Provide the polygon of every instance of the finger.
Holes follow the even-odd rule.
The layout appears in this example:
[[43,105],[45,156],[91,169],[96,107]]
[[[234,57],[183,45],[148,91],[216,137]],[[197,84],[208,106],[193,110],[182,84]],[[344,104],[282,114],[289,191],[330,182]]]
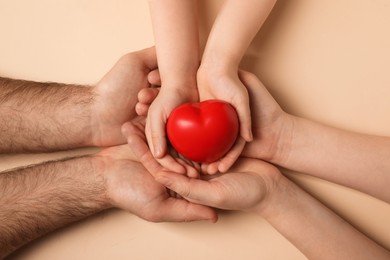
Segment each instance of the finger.
[[230,168],[236,161],[242,152],[245,146],[245,141],[242,137],[238,137],[234,145],[231,149],[220,161],[218,167],[218,171],[221,172],[225,172],[229,170]]
[[234,100],[233,100],[232,104],[236,109],[239,118],[240,128],[240,135],[248,142],[252,142],[253,138],[251,127],[251,117],[249,99],[248,97],[244,98],[238,98]]
[[144,88],[139,91],[137,96],[139,103],[141,103],[149,105],[154,101],[157,96],[159,92],[159,88]]
[[191,178],[197,178],[199,177],[199,173],[194,167],[189,164],[184,160],[179,158],[176,158],[177,162],[181,164],[186,170],[186,175]]
[[177,162],[171,155],[167,154],[162,158],[157,160],[160,165],[166,169],[176,173],[182,174],[186,174],[187,169],[186,168],[186,167]]
[[213,162],[209,164],[206,171],[207,171],[207,174],[213,175],[217,173],[218,173],[218,166],[220,162],[219,160],[214,162]]
[[146,117],[150,106],[142,103],[137,103],[135,107],[135,110],[138,116],[144,116]]
[[142,58],[142,60],[147,67],[147,68],[151,70],[155,70],[157,67],[157,60],[155,47],[151,47],[144,49],[137,52],[137,54],[141,56]]
[[163,114],[162,116],[161,111],[160,112],[154,113],[149,113],[146,128],[147,138],[149,145],[153,154],[156,158],[160,159],[166,155],[167,151],[166,134],[165,130],[166,118],[165,119]]
[[204,174],[208,174],[207,169],[209,164],[207,163],[202,163],[201,166],[201,173]]
[[122,126],[122,132],[124,136],[126,136],[128,143],[132,150],[135,156],[153,176],[157,173],[162,170],[161,166],[156,160],[151,153],[146,143],[145,137],[135,125],[134,123],[128,122]]
[[214,182],[205,181],[200,179],[190,178],[186,177],[185,175],[181,175],[169,172],[161,172],[156,175],[155,180],[177,193],[187,200],[191,202],[209,206],[217,206],[218,198],[220,194],[214,186]]
[[159,208],[158,212],[159,216],[157,218],[161,219],[161,221],[180,222],[185,222],[203,220],[208,220],[212,222],[216,222],[218,218],[216,211],[209,207],[188,202],[188,201],[181,199],[172,198],[168,198]]
[[161,84],[161,79],[160,74],[158,69],[151,71],[148,75],[148,80],[151,85],[155,85],[160,86]]

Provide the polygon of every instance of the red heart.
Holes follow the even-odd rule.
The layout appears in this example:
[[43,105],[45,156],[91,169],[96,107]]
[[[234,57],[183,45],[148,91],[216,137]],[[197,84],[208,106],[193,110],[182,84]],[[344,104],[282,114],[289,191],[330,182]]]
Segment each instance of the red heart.
[[233,106],[226,102],[215,100],[209,100],[198,103],[187,103],[178,107],[171,113],[167,123],[167,135],[172,146],[181,154],[185,157],[193,161],[198,162],[209,163],[217,160],[226,154],[230,149],[234,143],[238,134],[239,123],[237,114]]

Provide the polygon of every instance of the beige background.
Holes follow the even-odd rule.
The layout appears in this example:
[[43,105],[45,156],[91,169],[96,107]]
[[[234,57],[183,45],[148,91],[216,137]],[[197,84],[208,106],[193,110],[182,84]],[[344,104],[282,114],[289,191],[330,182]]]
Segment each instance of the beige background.
[[[243,66],[260,77],[284,108],[291,113],[350,130],[390,136],[390,79],[388,71],[390,67],[390,1],[384,0],[280,0],[266,24],[254,41],[243,61]],[[146,1],[136,0],[117,0],[113,1],[93,0],[0,0],[0,75],[35,80],[94,84],[122,54],[153,45],[152,30]],[[128,213],[118,210],[111,210],[46,236],[17,253],[14,258],[29,259],[244,259],[306,259],[301,253],[263,220],[253,215],[235,212],[222,214],[217,224],[201,222],[176,224],[166,223],[158,224],[148,223]],[[291,178],[362,231],[390,250],[390,205],[355,191],[297,173],[290,173]],[[222,1],[202,0],[199,4],[201,15],[201,40],[204,41]],[[66,152],[52,154],[32,155],[5,155],[0,157],[0,169],[63,156]],[[94,149],[82,149],[72,153],[87,153]]]

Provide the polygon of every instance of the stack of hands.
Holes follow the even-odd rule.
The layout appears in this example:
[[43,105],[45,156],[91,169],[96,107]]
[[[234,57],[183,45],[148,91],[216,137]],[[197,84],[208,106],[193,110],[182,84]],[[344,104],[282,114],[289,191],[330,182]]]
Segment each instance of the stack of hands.
[[[52,83],[46,83],[0,78],[0,153],[56,151],[91,146],[106,147],[96,154],[53,161],[0,173],[0,259],[23,245],[55,229],[103,210],[114,207],[123,209],[149,221],[192,221],[199,220],[218,221],[215,208],[253,212],[266,220],[310,259],[390,259],[390,252],[360,232],[284,176],[278,167],[301,172],[361,191],[390,203],[390,194],[387,190],[390,182],[390,138],[348,132],[297,117],[284,112],[255,75],[239,70],[239,64],[250,43],[270,12],[277,0],[227,0],[214,24],[201,59],[197,27],[196,1],[172,0],[149,0],[156,43],[156,47],[125,55],[115,65],[95,86],[90,87]],[[218,99],[228,102],[237,110],[240,126],[240,134],[232,148],[218,161],[206,164],[198,164],[180,156],[167,145],[165,125],[173,109],[186,102],[197,102],[209,99]]]
[[[157,105],[163,110],[174,101],[166,101],[164,95],[175,96],[166,94],[160,87],[161,83],[155,55],[155,49],[151,48],[140,52],[135,55],[148,58],[148,69],[143,71],[143,81],[147,84],[142,88],[138,88],[139,92],[129,95],[135,108],[136,113],[132,114],[131,120],[122,125],[121,130],[129,145],[123,145],[102,150],[98,155],[104,158],[107,183],[116,185],[108,188],[108,197],[112,199],[112,205],[123,208],[127,208],[123,202],[123,194],[129,194],[123,190],[133,190],[127,187],[119,188],[117,184],[127,185],[128,181],[116,178],[123,177],[135,178],[132,176],[112,174],[111,166],[119,167],[114,162],[118,159],[136,161],[139,169],[149,173],[140,175],[145,180],[138,182],[144,184],[145,192],[136,191],[131,193],[149,195],[136,199],[140,202],[139,209],[130,211],[144,218],[154,221],[181,221],[204,220],[217,221],[217,216],[213,208],[236,210],[254,211],[260,213],[265,210],[273,194],[279,185],[284,185],[280,171],[274,166],[262,160],[274,162],[284,159],[287,155],[286,149],[279,149],[278,145],[291,139],[293,120],[282,110],[255,75],[244,71],[239,72],[240,86],[244,86],[246,95],[251,98],[254,135],[254,139],[244,147],[245,143],[242,138],[238,138],[235,145],[230,152],[219,161],[208,164],[201,164],[187,160],[178,154],[166,145],[165,124],[162,133],[148,133],[148,122],[154,122],[152,108]],[[153,149],[153,141],[162,143],[161,153],[155,153]],[[97,88],[97,96],[102,96],[100,86],[106,86],[104,78]],[[100,136],[104,139],[108,137],[103,126]],[[159,198],[151,197],[152,204],[144,202],[152,194]],[[105,139],[98,142],[107,145]],[[114,111],[108,118],[119,112]],[[150,147],[146,140],[152,141]],[[98,110],[107,110],[106,106]],[[233,164],[235,166],[226,173]],[[111,78],[109,73],[106,77]]]
[[[308,257],[317,259],[322,257],[331,259],[362,258],[385,259],[389,257],[389,252],[361,233],[284,176],[277,166],[305,173],[359,190],[390,203],[387,185],[390,181],[389,138],[352,133],[326,126],[291,115],[283,111],[256,76],[244,71],[238,71],[239,88],[243,87],[250,103],[253,141],[245,144],[240,137],[235,147],[220,161],[205,165],[199,165],[179,157],[169,155],[166,148],[161,149],[162,153],[154,157],[148,146],[148,125],[155,102],[160,102],[163,91],[155,87],[161,84],[155,48],[150,48],[123,56],[95,87],[88,87],[55,83],[44,83],[0,78],[0,133],[0,152],[44,152],[90,146],[108,147],[93,155],[54,161],[7,171],[0,174],[0,256],[5,256],[30,241],[55,229],[108,208],[118,207],[149,221],[171,221],[218,220],[215,208],[253,212],[264,218]],[[158,136],[151,132],[151,137]]]

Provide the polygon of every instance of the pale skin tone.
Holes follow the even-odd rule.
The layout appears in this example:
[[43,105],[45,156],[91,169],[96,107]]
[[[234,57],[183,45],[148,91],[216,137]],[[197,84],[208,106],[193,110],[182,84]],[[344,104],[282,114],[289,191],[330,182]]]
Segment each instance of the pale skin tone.
[[[184,221],[203,220],[216,221],[216,212],[208,207],[191,203],[175,196],[153,178],[137,160],[130,146],[126,144],[105,149],[95,155],[52,162],[7,171],[0,173],[0,258],[4,257],[25,244],[51,231],[108,208],[118,207],[147,220],[156,222],[165,221]],[[125,121],[136,120],[135,106],[137,102],[137,93],[140,89],[149,87],[147,76],[157,65],[154,48],[124,55],[111,70],[96,86],[88,87],[55,83],[41,83],[0,78],[0,118],[1,124],[0,146],[2,152],[48,151],[73,148],[89,145],[100,146],[108,146],[127,143],[121,132],[121,126]],[[162,168],[159,164],[157,170],[161,172]]]
[[[240,83],[237,73],[239,64],[250,43],[268,16],[276,0],[227,0],[216,20],[209,37],[199,70],[199,44],[196,11],[196,0],[169,0],[165,1],[151,0],[149,2],[154,33],[162,85],[161,92],[151,106],[147,116],[146,129],[146,135],[148,143],[153,154],[163,166],[179,173],[184,173],[184,167],[175,162],[167,153],[165,124],[172,110],[177,106],[186,102],[194,102],[199,100],[216,99],[227,101],[235,107],[239,117],[241,135],[232,149],[234,151],[241,151],[246,143],[252,141],[251,120],[248,95],[245,87]],[[218,161],[220,171],[227,171],[238,157],[236,153],[229,153]],[[139,105],[141,110],[145,105],[141,97]]]
[[[290,183],[285,182],[276,168],[259,161],[247,160],[241,161],[226,175],[218,176],[212,181],[196,180],[168,172],[155,161],[145,142],[142,118],[135,118],[134,106],[137,101],[134,94],[123,98],[124,102],[118,102],[124,96],[121,92],[117,98],[112,88],[145,89],[149,84],[146,79],[149,72],[156,67],[153,49],[149,49],[123,57],[95,88],[89,93],[95,97],[79,103],[78,110],[84,110],[83,115],[91,115],[76,118],[74,124],[82,126],[87,117],[87,128],[69,128],[68,134],[75,138],[90,127],[92,132],[80,143],[106,145],[126,142],[118,127],[122,117],[133,122],[122,125],[122,132],[133,131],[134,135],[126,141],[132,145],[108,148],[96,155],[68,160],[48,163],[23,169],[17,169],[0,174],[1,208],[0,219],[1,230],[6,230],[0,244],[4,256],[26,243],[50,231],[104,209],[111,207],[120,207],[148,220],[155,221],[186,221],[202,219],[216,220],[215,212],[209,208],[199,205],[194,202],[226,209],[239,209],[258,212],[310,258],[329,255],[320,250],[323,244],[329,250],[336,250],[329,256],[337,256],[344,259],[346,254],[356,260],[363,256],[377,259],[388,258],[388,252],[365,237],[305,193],[301,194],[299,188]],[[274,136],[265,148],[271,148],[282,144],[282,131],[276,131],[276,121],[283,122],[278,115],[280,109],[262,85],[253,75],[243,73],[240,79],[248,86],[249,92],[267,105],[272,113],[269,119],[262,113],[255,114],[263,119],[266,125],[255,127],[259,133],[269,127],[270,136]],[[43,120],[42,125],[49,129],[59,129],[64,122],[51,120],[55,116],[53,106],[58,105],[47,98],[39,104],[46,101],[48,106],[36,113],[33,105],[26,116]],[[70,139],[61,139],[60,145],[47,136],[48,141],[42,149],[41,142],[27,144],[27,149],[20,145],[10,146],[9,152],[21,151],[61,149],[63,147],[82,146]],[[72,89],[63,99],[73,104],[85,90],[79,90],[80,86],[65,86]],[[325,222],[319,223],[318,216],[325,217],[331,224],[336,226],[338,231],[343,230],[341,243],[334,242],[335,234]],[[249,147],[247,153],[258,152],[271,160],[278,157],[275,149],[257,149]],[[176,191],[187,200],[178,199],[170,196],[165,187],[158,183],[145,171],[147,170],[160,182]],[[17,103],[17,87],[11,95],[2,95],[2,102],[8,106]],[[124,103],[126,108],[130,108],[128,116],[118,116],[111,108],[119,107]],[[46,136],[36,130],[36,125],[32,123],[30,133],[35,133],[42,138]],[[2,131],[11,138],[14,132],[7,128]],[[149,97],[153,99],[158,91],[152,88]],[[292,225],[286,225],[285,217],[291,219]],[[351,251],[366,249],[358,255]],[[25,120],[20,120],[28,130],[29,126]],[[48,119],[38,117],[40,113],[44,113]],[[311,223],[314,228],[309,230],[306,223]],[[209,191],[210,196],[204,197],[204,191]],[[15,144],[23,143],[15,137]],[[137,161],[140,157],[145,168]],[[108,102],[117,99],[116,105]],[[23,112],[17,116],[24,119]],[[308,236],[314,239],[307,243]],[[37,89],[36,83],[30,83]],[[272,208],[266,205],[278,205]],[[34,134],[29,137],[34,141]],[[10,211],[13,217],[9,218]]]
[[[277,168],[258,159],[269,161],[287,168],[303,172],[356,189],[390,203],[386,187],[389,182],[389,163],[387,159],[390,151],[389,138],[371,136],[344,131],[292,116],[283,111],[259,80],[252,74],[240,71],[240,78],[250,94],[254,127],[254,141],[246,146],[242,155],[256,159],[241,159],[228,173],[210,176],[209,180],[189,178],[185,176],[168,172],[158,172],[158,164],[148,150],[142,135],[142,127],[138,123],[138,128],[129,124],[124,125],[125,132],[136,151],[135,155],[142,160],[144,165],[149,165],[148,171],[161,183],[189,201],[218,208],[251,211],[263,217],[310,259],[389,259],[389,251],[383,248],[364,235],[282,175]],[[140,92],[145,101],[151,102],[158,93],[158,89],[145,89]],[[156,73],[154,84],[158,84],[158,77]],[[205,167],[216,167],[212,164]],[[374,154],[366,152],[372,150]]]
[[318,201],[297,186],[281,174],[278,169],[271,165],[262,161],[253,159],[241,159],[226,173],[211,176],[211,180],[205,180],[190,178],[175,173],[163,172],[156,174],[156,180],[163,184],[191,202],[229,210],[241,210],[255,213],[264,218],[277,230],[303,253],[309,259],[389,259],[390,252],[367,237]]
[[[387,191],[387,187],[390,182],[390,137],[375,136],[350,132],[328,126],[288,114],[283,111],[261,82],[254,75],[247,72],[240,71],[240,79],[247,88],[250,95],[251,108],[252,112],[254,141],[246,145],[241,156],[267,161],[294,171],[301,172],[358,190],[390,203],[390,195]],[[144,100],[151,102],[157,91],[156,89],[143,89],[140,93]],[[212,174],[218,173],[218,162],[207,165],[202,165],[202,172]],[[158,75],[154,74],[154,85],[159,83]],[[231,151],[233,157],[240,155],[241,151]]]
[[[186,102],[197,102],[199,99],[196,84],[196,72],[199,66],[200,59],[198,29],[196,7],[195,1],[169,0],[162,1],[158,0],[150,0],[149,3],[156,46],[157,57],[161,76],[162,86],[162,90],[151,106],[147,119],[146,126],[146,135],[151,151],[163,166],[179,173],[185,173],[185,166],[178,163],[170,156],[167,149],[165,126],[167,119],[174,108]],[[142,110],[142,102],[138,105]]]

